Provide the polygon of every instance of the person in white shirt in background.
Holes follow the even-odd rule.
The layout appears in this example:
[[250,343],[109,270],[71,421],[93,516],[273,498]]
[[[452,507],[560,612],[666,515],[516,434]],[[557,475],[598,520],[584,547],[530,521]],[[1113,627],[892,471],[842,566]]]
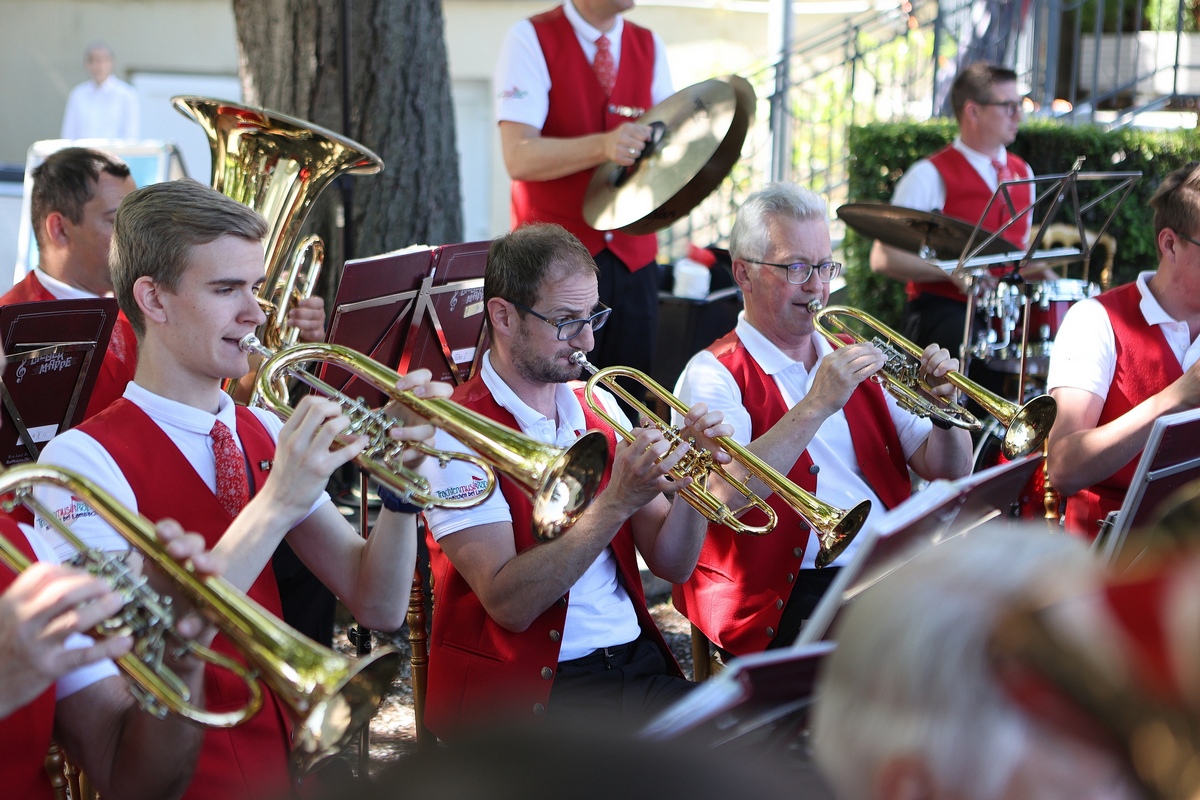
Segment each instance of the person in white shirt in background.
[[96,41],[89,44],[85,51],[85,63],[91,79],[74,87],[68,97],[61,130],[61,138],[68,139],[98,138],[111,139],[139,139],[140,115],[137,92],[132,86],[113,75],[114,58],[111,48],[103,42]]

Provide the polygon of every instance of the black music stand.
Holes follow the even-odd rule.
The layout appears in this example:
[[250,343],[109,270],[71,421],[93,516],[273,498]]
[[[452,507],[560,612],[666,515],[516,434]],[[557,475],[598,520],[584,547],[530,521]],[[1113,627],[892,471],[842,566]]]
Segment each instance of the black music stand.
[[1041,453],[1035,453],[1014,461],[1004,463],[954,481],[936,481],[884,515],[861,543],[851,563],[843,567],[802,628],[793,647],[803,647],[827,638],[837,617],[846,603],[927,548],[976,529],[1007,514],[1011,501],[1026,483],[1041,462]]
[[802,648],[774,650],[739,657],[717,675],[705,681],[653,719],[638,735],[653,740],[679,739],[698,748],[721,748],[742,758],[763,762],[764,768],[775,770],[784,765],[795,779],[797,800],[835,800],[811,759],[806,744],[806,730],[816,682],[823,660],[836,648],[833,642],[819,642]]
[[[331,316],[327,341],[347,346],[403,373],[420,368],[430,368],[434,379],[460,385],[473,375],[485,344],[483,278],[489,241],[415,248],[347,262]],[[383,394],[340,368],[326,367],[321,377],[351,396],[363,396],[373,407],[384,404]]]
[[97,379],[112,330],[118,315],[118,303],[112,297],[13,304],[0,309],[0,334],[8,360],[0,387],[0,457],[4,466],[36,461],[45,442],[80,422]]
[[1200,408],[1161,416],[1154,423],[1124,501],[1110,530],[1096,541],[1096,548],[1107,563],[1113,563],[1127,545],[1132,532],[1132,543],[1136,545],[1141,536],[1165,509],[1163,505],[1178,489],[1200,479]]
[[[434,379],[459,385],[474,375],[486,346],[485,309],[483,298],[483,277],[490,240],[433,247],[414,247],[346,263],[335,302],[326,341],[347,346],[403,373],[428,367]],[[415,576],[407,620],[412,648],[412,681],[416,700],[416,734],[419,748],[429,748],[436,740],[423,723],[423,698],[428,664],[424,578],[419,568]],[[324,366],[320,377],[349,396],[360,396],[374,408],[387,402],[383,392],[339,367]],[[369,483],[366,471],[360,472],[359,501],[360,533],[367,535]],[[370,631],[357,626],[350,634],[360,656],[371,650]],[[364,726],[360,750],[360,774],[366,774],[369,728]],[[419,535],[419,545],[423,547],[424,535]]]

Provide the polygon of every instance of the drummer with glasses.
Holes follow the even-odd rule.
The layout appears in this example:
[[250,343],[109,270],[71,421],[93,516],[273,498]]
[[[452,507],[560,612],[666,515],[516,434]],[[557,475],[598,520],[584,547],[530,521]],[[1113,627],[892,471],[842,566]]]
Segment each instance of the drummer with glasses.
[[[989,63],[976,62],[963,69],[956,78],[951,89],[951,102],[960,132],[951,145],[909,167],[896,186],[891,205],[921,212],[936,211],[974,226],[981,221],[986,232],[996,232],[1013,219],[1005,202],[989,203],[1000,182],[1034,178],[1027,162],[1006,149],[1014,142],[1023,116],[1015,71]],[[923,347],[937,341],[957,352],[964,335],[969,277],[946,272],[916,254],[876,240],[870,254],[871,271],[906,283],[907,304],[901,334]],[[1033,213],[1020,214],[1035,202],[1033,183],[1020,183],[1009,186],[1009,195],[1016,210],[1016,221],[1001,234],[1015,252],[1027,249]],[[982,363],[972,363],[971,377],[996,392],[1003,388],[1003,376],[986,368]],[[978,294],[995,286],[995,278],[984,272],[974,288]],[[1038,274],[1037,279],[1053,278],[1052,271]],[[1002,275],[1008,268],[999,266],[993,273]]]
[[[812,302],[829,305],[831,283],[842,267],[833,259],[825,201],[807,189],[781,182],[754,193],[740,208],[729,239],[733,273],[746,305],[733,332],[694,356],[687,364],[674,392],[684,404],[701,403],[724,410],[735,440],[817,499],[839,509],[850,509],[869,499],[872,509],[862,533],[884,512],[906,499],[911,491],[910,468],[926,479],[962,477],[970,470],[970,437],[964,430],[938,428],[900,408],[871,378],[879,375],[886,358],[872,343],[857,343],[835,349],[814,326]],[[799,515],[754,478],[749,486],[770,504],[780,519],[771,534],[758,537],[737,534],[725,526],[710,525],[695,572],[674,591],[675,606],[725,654],[737,656],[790,644],[841,566],[854,558],[855,541],[827,568],[817,568],[821,544]],[[941,379],[959,363],[945,349],[931,344],[922,354],[919,367],[941,397],[954,390]],[[761,524],[754,511],[741,520],[748,524]],[[709,481],[709,489],[724,491],[721,481]],[[740,476],[744,468],[734,463],[728,468]]]

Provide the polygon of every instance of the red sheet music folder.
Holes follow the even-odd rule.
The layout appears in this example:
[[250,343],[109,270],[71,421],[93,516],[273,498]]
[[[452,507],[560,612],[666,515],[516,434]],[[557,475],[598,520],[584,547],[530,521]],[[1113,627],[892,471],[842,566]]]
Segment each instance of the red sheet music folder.
[[0,391],[0,458],[5,466],[36,460],[41,447],[56,435],[80,422],[98,375],[118,312],[117,301],[111,297],[15,304],[0,308],[0,334],[8,360]]
[[[473,374],[484,340],[483,276],[489,241],[429,247],[416,247],[347,262],[330,319],[327,341],[350,347],[404,373],[417,368],[430,368],[434,379],[458,384]],[[323,370],[321,378],[352,396],[363,396],[371,405],[382,405],[383,394],[340,369],[330,367]]]

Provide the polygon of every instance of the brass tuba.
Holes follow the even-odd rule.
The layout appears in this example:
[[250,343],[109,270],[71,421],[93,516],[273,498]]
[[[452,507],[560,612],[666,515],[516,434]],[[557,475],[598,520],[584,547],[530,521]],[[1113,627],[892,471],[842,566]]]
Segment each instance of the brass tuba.
[[[717,462],[707,450],[693,448],[670,473],[676,479],[691,477],[693,482],[679,491],[679,495],[707,519],[742,534],[761,535],[771,532],[777,523],[777,515],[769,505]],[[863,525],[870,511],[871,503],[866,499],[849,510],[842,510],[818,500],[730,437],[717,437],[717,441],[726,452],[794,509],[817,533],[821,548],[815,560],[817,568],[828,566],[843,552]],[[680,400],[643,372],[627,367],[612,367],[600,369],[589,363],[581,350],[571,356],[571,361],[587,370],[591,375],[585,387],[585,399],[592,410],[628,441],[634,437],[595,400],[595,387],[601,385],[633,407],[642,418],[650,420],[675,447],[682,442],[677,429],[661,419],[640,400],[617,383],[617,377],[624,377],[638,382],[672,408],[684,415],[690,410]],[[732,510],[711,492],[706,483],[710,475],[715,475],[746,497],[746,505]],[[736,518],[751,508],[756,508],[767,514],[767,523],[761,526],[749,526]]]
[[[608,457],[608,443],[602,432],[588,432],[569,448],[539,442],[444,398],[425,399],[395,388],[402,375],[350,348],[330,343],[298,344],[275,353],[260,344],[252,333],[239,342],[243,350],[266,357],[256,378],[253,402],[286,418],[293,412],[284,393],[285,378],[292,377],[339,404],[352,423],[345,434],[368,436],[369,444],[354,463],[413,502],[423,507],[464,508],[481,504],[496,487],[495,470],[499,469],[533,498],[533,531],[542,540],[554,538],[568,528],[592,501],[598,489]],[[324,362],[344,368],[473,449],[480,456],[436,450],[419,443],[393,441],[388,433],[397,421],[384,411],[371,409],[360,399],[354,400],[297,366],[309,362]],[[462,499],[436,497],[425,479],[402,464],[403,449],[415,448],[445,464],[451,459],[462,459],[474,463],[486,475],[486,489],[477,496]]]
[[269,319],[257,331],[259,338],[273,348],[295,343],[299,332],[287,324],[287,313],[295,303],[312,295],[324,260],[324,246],[319,237],[310,234],[296,245],[303,224],[316,198],[332,180],[342,173],[366,175],[381,172],[384,162],[365,146],[305,121],[273,111],[210,98],[178,96],[171,99],[176,109],[201,125],[208,137],[213,159],[212,187],[261,214],[271,226],[266,243],[266,275],[258,297]]
[[[148,712],[161,717],[171,712],[206,726],[229,727],[245,721],[257,713],[262,701],[259,677],[290,707],[298,722],[293,739],[292,765],[302,773],[326,758],[335,755],[376,712],[400,664],[399,652],[388,646],[355,661],[304,637],[222,578],[200,578],[169,555],[150,521],[126,508],[92,482],[70,470],[31,462],[0,471],[0,495],[10,495],[3,505],[7,510],[22,503],[54,528],[79,552],[72,564],[108,580],[126,599],[126,606],[118,615],[97,626],[96,633],[103,637],[132,634],[135,648],[116,662],[132,684],[133,693]],[[131,574],[122,560],[86,546],[62,521],[32,498],[32,489],[40,484],[64,488],[95,511],[215,625],[251,665],[249,669],[196,643],[182,642],[182,650],[214,665],[235,670],[247,683],[251,698],[244,708],[219,714],[190,705],[186,684],[161,664],[174,636],[172,600],[148,589],[145,578]],[[26,557],[0,536],[0,560],[19,573],[30,565]]]
[[[852,329],[841,317],[851,318],[876,332],[869,342],[882,350],[887,361],[884,366],[872,379],[889,391],[901,406],[917,416],[937,418],[953,426],[975,431],[982,429],[981,423],[960,404],[932,396],[930,384],[919,375],[919,363],[923,350],[869,314],[849,307],[836,305],[822,308],[819,300],[814,299],[808,306],[816,329],[837,348],[846,344],[837,334],[843,333],[860,343],[868,341],[866,335]],[[1022,406],[1009,402],[957,372],[950,372],[944,377],[947,381],[983,407],[1008,429],[1001,446],[1004,456],[1011,460],[1027,454],[1042,445],[1056,417],[1056,403],[1049,395],[1040,395]]]

